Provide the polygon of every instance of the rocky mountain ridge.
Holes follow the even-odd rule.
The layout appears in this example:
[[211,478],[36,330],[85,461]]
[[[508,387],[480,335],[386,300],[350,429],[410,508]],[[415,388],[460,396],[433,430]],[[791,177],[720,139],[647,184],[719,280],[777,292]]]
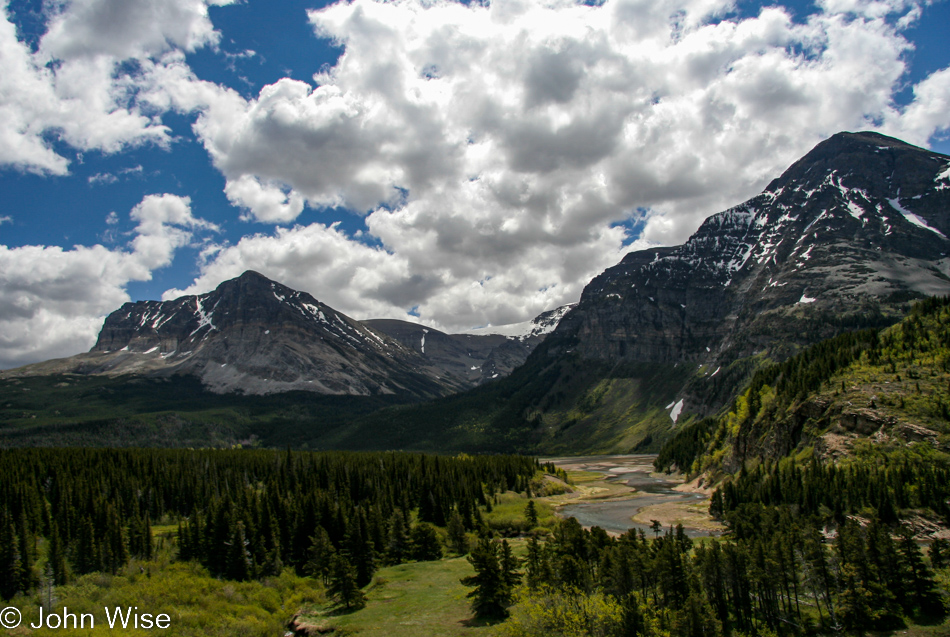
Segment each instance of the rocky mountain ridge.
[[751,200],[708,218],[684,245],[632,252],[585,287],[580,303],[559,325],[543,349],[548,357],[575,355],[585,360],[672,365],[680,367],[684,379],[674,407],[705,415],[721,407],[754,366],[740,363],[758,356],[781,360],[804,346],[850,327],[891,323],[899,316],[901,304],[909,299],[950,292],[950,158],[876,133],[840,133],[821,143]]
[[261,395],[301,389],[326,394],[364,395],[403,394],[424,398],[457,392],[506,374],[522,362],[543,337],[516,338],[499,335],[449,335],[417,324],[386,320],[357,321],[304,293],[270,280],[256,272],[249,271],[206,294],[185,296],[171,301],[145,301],[127,303],[107,317],[94,347],[89,353],[3,372],[4,376],[64,373],[161,376],[184,374],[197,376],[208,389],[217,393],[238,392]]

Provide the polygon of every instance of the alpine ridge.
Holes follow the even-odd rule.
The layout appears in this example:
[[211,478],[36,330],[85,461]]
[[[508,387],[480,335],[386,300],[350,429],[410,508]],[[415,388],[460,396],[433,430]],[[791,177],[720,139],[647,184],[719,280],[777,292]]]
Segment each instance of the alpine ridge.
[[[3,372],[6,377],[68,373],[166,377],[175,374],[196,376],[206,388],[216,393],[271,394],[296,390],[312,391],[323,394],[364,396],[394,394],[421,399],[457,392],[506,374],[522,363],[543,338],[542,329],[532,321],[523,337],[492,334],[449,335],[418,324],[384,319],[361,322],[351,318],[303,292],[292,289],[251,270],[237,278],[224,282],[208,294],[184,296],[170,301],[143,301],[126,303],[106,318],[96,343],[89,353]],[[547,331],[555,325],[543,314]],[[530,334],[531,325],[538,333]]]
[[697,413],[708,414],[720,408],[761,359],[783,360],[804,346],[851,327],[884,325],[896,321],[907,300],[950,292],[950,158],[876,133],[839,133],[814,148],[757,196],[740,205],[708,218],[684,245],[635,251],[590,282],[575,310],[566,316],[538,354],[553,358],[573,355],[585,360],[678,366],[682,381],[668,410]]

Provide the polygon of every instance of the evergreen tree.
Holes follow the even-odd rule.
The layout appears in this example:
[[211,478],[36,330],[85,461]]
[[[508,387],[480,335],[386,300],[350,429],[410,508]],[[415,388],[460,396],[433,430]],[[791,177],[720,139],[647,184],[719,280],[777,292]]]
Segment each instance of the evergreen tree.
[[11,599],[20,589],[20,584],[22,576],[22,563],[17,539],[13,525],[8,515],[4,515],[0,522],[0,597],[6,600]]
[[531,498],[525,508],[525,519],[530,530],[538,526],[538,515],[535,503]]
[[254,577],[255,569],[252,556],[248,548],[249,542],[247,538],[243,521],[238,521],[227,547],[226,568],[225,574],[230,580],[245,581]]
[[932,569],[941,569],[947,564],[948,554],[950,548],[950,544],[947,540],[938,538],[932,541],[929,549],[929,553]]
[[311,544],[308,550],[308,558],[304,568],[304,572],[311,577],[322,580],[326,586],[329,582],[329,578],[334,557],[336,552],[331,542],[326,530],[322,527],[318,526],[311,538]]
[[80,524],[78,541],[75,547],[73,563],[77,573],[81,575],[97,571],[101,569],[101,559],[100,546],[96,539],[95,532],[91,521],[87,518],[83,518]]
[[348,611],[358,610],[366,605],[366,597],[357,583],[356,570],[345,555],[335,553],[332,558],[327,593],[328,597]]
[[453,551],[460,555],[464,555],[468,550],[468,542],[465,525],[461,515],[456,509],[450,516],[448,522],[447,531],[449,544]]
[[499,566],[501,570],[505,585],[510,593],[520,582],[523,574],[517,569],[522,561],[515,557],[507,540],[502,540],[499,558]]
[[51,531],[51,536],[48,553],[47,560],[48,569],[52,572],[50,574],[52,584],[60,586],[68,582],[69,576],[65,553],[65,548],[61,540],[57,525],[53,521]]
[[389,533],[388,542],[386,548],[386,559],[388,564],[397,564],[403,562],[409,554],[410,546],[409,535],[405,515],[401,510],[397,509],[390,518],[389,525]]
[[512,592],[506,583],[506,577],[502,570],[499,558],[499,543],[484,537],[467,558],[475,570],[475,574],[461,579],[461,584],[474,588],[466,596],[472,600],[471,604],[472,610],[476,617],[501,619],[507,616],[512,599]]
[[25,512],[21,509],[20,513],[17,520],[16,532],[19,543],[19,550],[21,562],[21,570],[19,588],[24,592],[32,590],[38,584],[39,580],[36,574],[33,566],[36,559],[36,547],[34,534],[27,524]]
[[418,561],[431,561],[441,559],[442,555],[442,550],[438,535],[434,527],[430,524],[423,522],[413,527],[411,534],[412,558]]

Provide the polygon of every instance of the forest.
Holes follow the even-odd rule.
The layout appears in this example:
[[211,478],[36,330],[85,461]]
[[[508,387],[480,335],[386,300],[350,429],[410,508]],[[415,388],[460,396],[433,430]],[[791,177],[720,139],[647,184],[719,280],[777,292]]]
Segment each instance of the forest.
[[[448,457],[398,453],[321,453],[232,450],[21,449],[0,451],[0,597],[10,599],[15,593],[33,591],[45,578],[60,586],[72,577],[94,572],[116,572],[131,558],[152,556],[152,523],[177,524],[178,558],[200,562],[212,575],[238,581],[279,574],[284,567],[331,582],[350,581],[357,587],[366,586],[378,565],[413,559],[438,559],[443,553],[434,526],[453,528],[456,534],[485,527],[481,512],[498,492],[527,490],[540,465],[533,458],[500,455]],[[42,538],[46,547],[43,572],[38,571],[37,540]]]
[[906,627],[905,619],[928,623],[939,622],[946,612],[933,569],[946,567],[947,542],[937,542],[928,564],[912,535],[902,530],[895,538],[890,528],[876,520],[864,527],[849,518],[832,533],[816,518],[797,515],[791,508],[745,504],[726,515],[734,532],[727,538],[694,541],[685,535],[682,528],[656,529],[653,539],[634,529],[616,539],[597,527],[585,531],[573,518],[561,522],[546,541],[529,540],[524,569],[525,587],[499,634],[511,637],[539,637],[543,635],[597,635],[614,637],[675,635],[679,636],[849,634]]

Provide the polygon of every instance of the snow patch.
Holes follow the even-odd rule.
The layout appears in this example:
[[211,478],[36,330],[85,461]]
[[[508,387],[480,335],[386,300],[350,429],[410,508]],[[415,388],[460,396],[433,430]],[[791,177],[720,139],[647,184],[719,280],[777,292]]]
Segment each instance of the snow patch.
[[861,220],[864,213],[863,209],[852,201],[848,201],[847,203],[850,215],[855,218]]
[[710,375],[710,379],[711,378],[718,374],[721,368],[722,367],[717,367],[717,369]]
[[917,226],[930,231],[947,240],[947,237],[942,232],[928,225],[924,219],[904,208],[900,204],[899,199],[895,198],[896,199],[888,199],[888,201],[893,208],[902,214],[907,221]]
[[941,173],[936,176],[934,182],[947,182],[949,183],[939,183],[936,187],[937,190],[950,189],[950,164],[948,164]]
[[678,418],[681,414],[684,403],[684,399],[680,399],[679,401],[672,405],[672,409],[670,413],[670,416],[674,424],[677,422]]
[[807,304],[812,303],[816,301],[816,298],[814,298],[808,297],[804,292],[801,297],[800,300],[796,303],[801,304]]

